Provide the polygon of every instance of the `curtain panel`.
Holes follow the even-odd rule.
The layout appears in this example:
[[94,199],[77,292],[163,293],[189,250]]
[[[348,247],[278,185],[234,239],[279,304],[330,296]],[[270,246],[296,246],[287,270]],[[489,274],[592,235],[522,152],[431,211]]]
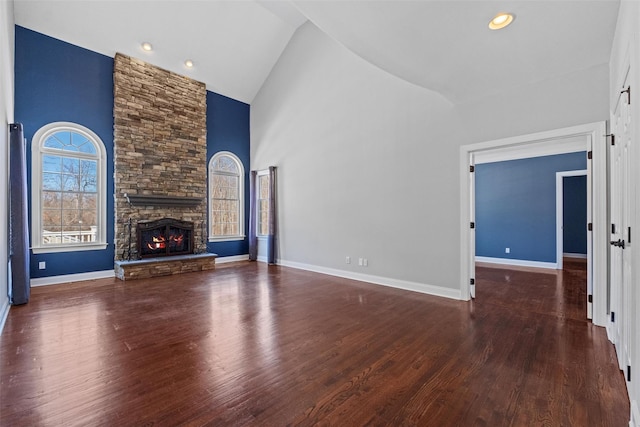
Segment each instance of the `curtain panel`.
[[10,303],[14,305],[26,304],[30,296],[30,271],[29,240],[27,183],[26,148],[22,123],[9,124],[10,137],[9,146],[9,248],[9,286],[8,290]]

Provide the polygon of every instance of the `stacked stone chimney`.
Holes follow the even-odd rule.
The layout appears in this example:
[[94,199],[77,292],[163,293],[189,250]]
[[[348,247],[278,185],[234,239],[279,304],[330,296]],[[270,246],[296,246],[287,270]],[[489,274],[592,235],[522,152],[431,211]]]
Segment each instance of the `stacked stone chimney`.
[[[207,186],[206,141],[206,88],[204,84],[118,53],[115,57],[114,70],[114,127],[115,193],[115,257],[117,261],[126,259],[129,248],[129,232],[127,224],[130,218],[133,226],[131,248],[135,255],[135,228],[137,221],[173,218],[194,223],[194,247],[196,253],[206,251],[206,214],[207,210],[206,191]],[[169,205],[149,202],[131,204],[124,195],[157,196],[171,196],[177,200],[190,199],[189,203]]]

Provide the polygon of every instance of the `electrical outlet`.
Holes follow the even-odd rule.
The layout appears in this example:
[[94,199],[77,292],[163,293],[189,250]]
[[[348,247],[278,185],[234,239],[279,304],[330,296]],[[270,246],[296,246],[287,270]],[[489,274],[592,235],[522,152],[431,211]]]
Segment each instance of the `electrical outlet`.
[[358,261],[358,265],[361,266],[363,265],[363,258],[359,258]]
[[42,270],[46,269],[46,262],[44,261],[40,261],[38,265],[40,270]]
[[509,254],[510,252],[510,248],[506,247],[508,248],[505,248],[505,253]]
[[350,264],[351,263],[351,259],[350,256],[346,256],[346,264]]
[[363,260],[363,266],[366,266],[364,267],[368,266],[368,260],[369,259],[365,258]]

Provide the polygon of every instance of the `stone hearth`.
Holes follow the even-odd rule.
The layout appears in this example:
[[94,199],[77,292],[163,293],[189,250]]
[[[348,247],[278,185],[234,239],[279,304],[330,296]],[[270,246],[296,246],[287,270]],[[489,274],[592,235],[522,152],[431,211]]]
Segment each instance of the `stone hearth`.
[[149,258],[140,260],[126,261],[115,261],[115,274],[117,278],[124,281],[128,280],[148,278],[172,275],[190,272],[206,271],[215,269],[215,264],[216,254],[207,253],[205,254],[199,254],[183,255],[159,258]]

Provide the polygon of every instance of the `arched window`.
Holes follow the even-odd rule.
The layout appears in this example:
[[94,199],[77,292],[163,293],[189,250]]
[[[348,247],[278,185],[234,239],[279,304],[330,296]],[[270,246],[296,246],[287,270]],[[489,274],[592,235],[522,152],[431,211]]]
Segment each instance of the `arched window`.
[[209,241],[241,240],[245,238],[244,231],[244,169],[242,163],[238,157],[230,152],[223,151],[215,154],[211,159],[209,165]]
[[32,249],[34,253],[58,252],[102,249],[106,248],[106,150],[100,138],[92,131],[78,124],[63,122],[57,122],[46,125],[37,131],[32,142]]

